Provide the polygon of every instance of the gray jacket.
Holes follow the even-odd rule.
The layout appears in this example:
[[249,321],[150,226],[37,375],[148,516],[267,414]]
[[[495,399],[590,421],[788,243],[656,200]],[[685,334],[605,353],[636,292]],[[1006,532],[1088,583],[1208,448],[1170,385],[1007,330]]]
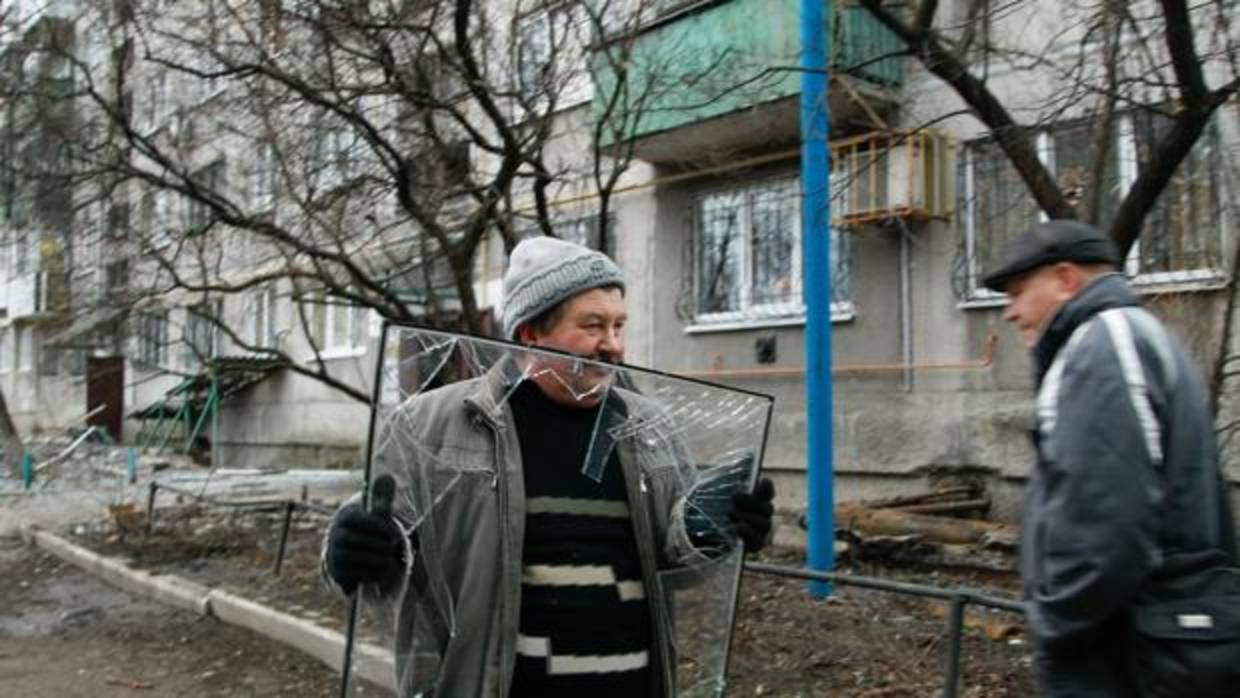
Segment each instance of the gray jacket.
[[[484,376],[419,394],[384,418],[388,426],[376,435],[372,474],[390,473],[398,480],[394,514],[404,527],[417,530],[418,548],[405,585],[388,593],[396,618],[395,652],[400,696],[412,696],[432,689],[437,697],[507,696],[513,674],[521,599],[522,551],[526,513],[521,455],[510,407],[503,398],[511,389],[508,362],[500,362]],[[684,527],[683,494],[690,489],[695,470],[680,443],[658,429],[658,411],[648,400],[617,388],[630,424],[648,424],[615,444],[624,474],[655,636],[651,653],[653,674],[661,681],[651,692],[674,695],[670,608],[659,570],[703,559],[690,543]]]
[[1060,309],[1034,350],[1039,382],[1035,436],[1038,459],[1028,487],[1021,553],[1030,625],[1040,645],[1048,650],[1089,645],[1105,624],[1117,618],[1170,553],[1218,550],[1235,558],[1235,537],[1230,508],[1220,474],[1207,393],[1197,367],[1157,320],[1142,308],[1121,274],[1100,277]]

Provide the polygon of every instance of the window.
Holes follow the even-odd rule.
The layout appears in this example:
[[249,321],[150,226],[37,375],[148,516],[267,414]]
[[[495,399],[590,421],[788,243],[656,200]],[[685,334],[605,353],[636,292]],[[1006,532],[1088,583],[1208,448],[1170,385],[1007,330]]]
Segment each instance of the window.
[[61,374],[61,366],[65,353],[62,349],[40,342],[39,353],[39,373],[43,376],[57,376]]
[[346,299],[329,297],[321,307],[322,315],[321,333],[318,342],[324,353],[337,355],[357,353],[364,348],[366,338],[368,317],[368,308],[352,305]]
[[142,367],[155,368],[163,366],[167,363],[168,339],[168,315],[166,311],[155,313],[144,313],[138,317],[138,362]]
[[147,129],[157,130],[170,123],[173,112],[172,100],[169,93],[168,76],[167,72],[159,69],[147,82],[147,91],[144,115]]
[[[24,225],[29,219],[32,209],[32,203],[28,185],[24,184],[13,152],[14,146],[10,143],[6,148],[7,152],[0,152],[0,223],[9,223],[16,226]],[[14,138],[11,129],[4,129],[9,133],[5,134],[6,140]]]
[[[553,233],[557,238],[594,249],[599,249],[601,239],[598,214],[589,214],[578,217],[558,220],[551,222],[551,228]],[[543,235],[540,225],[532,222],[521,231],[520,238]],[[613,226],[614,220],[609,217],[608,226],[609,231]],[[607,248],[604,252],[611,254],[613,250]],[[609,236],[608,243],[612,242]]]
[[35,266],[33,256],[37,251],[34,246],[35,234],[26,230],[21,230],[14,233],[14,266],[16,274],[21,275],[34,270]]
[[0,230],[0,281],[8,280],[11,276],[13,269],[14,247],[15,243],[12,229],[8,230]]
[[184,347],[182,355],[182,364],[188,369],[192,369],[203,364],[207,360],[219,355],[219,345],[220,333],[213,319],[218,318],[222,307],[220,302],[216,301],[191,306],[186,309],[186,322],[183,334]]
[[169,243],[176,231],[177,222],[176,218],[175,203],[172,193],[161,190],[149,190],[143,194],[142,207],[142,214],[147,244],[152,247],[159,248]]
[[117,296],[122,296],[126,290],[129,276],[129,258],[122,258],[108,262],[105,267],[104,281],[105,281],[103,292],[108,295]]
[[19,327],[15,330],[17,335],[16,342],[16,366],[18,371],[30,371],[33,364],[33,330],[29,327]]
[[600,239],[599,218],[595,215],[588,215],[574,219],[556,222],[552,224],[552,230],[561,239],[594,249],[598,249]]
[[358,144],[354,133],[346,124],[338,122],[322,128],[315,146],[315,155],[314,160],[317,170],[314,174],[314,183],[323,190],[331,190],[347,182],[357,175],[360,168]]
[[257,211],[267,211],[273,209],[275,205],[275,170],[274,151],[270,143],[264,143],[258,144],[255,155],[253,177],[253,205]]
[[120,240],[127,237],[130,225],[130,205],[127,199],[118,201],[109,201],[106,217],[107,233],[109,237],[115,240]]
[[517,91],[527,104],[554,99],[558,109],[589,100],[592,95],[593,83],[584,67],[586,60],[585,46],[591,34],[593,23],[586,8],[569,5],[534,12],[518,21],[515,56]]
[[527,100],[533,100],[544,94],[549,87],[551,70],[552,44],[552,12],[538,12],[521,20],[518,26],[517,51],[516,55],[518,87],[520,94]]
[[265,287],[254,292],[250,299],[250,316],[249,331],[247,339],[252,346],[272,348],[276,345],[274,318],[275,290],[270,287]]
[[[701,197],[697,204],[698,225],[694,243],[695,321],[700,324],[762,321],[776,319],[801,319],[804,314],[801,271],[801,198],[798,180],[794,178],[747,187],[714,192]],[[847,235],[833,229],[832,234],[832,316],[839,317],[851,311],[851,257]]]
[[[1222,256],[1222,219],[1221,147],[1216,123],[1211,122],[1181,164],[1147,216],[1140,235],[1129,256],[1126,270],[1140,280],[1174,282],[1221,278]],[[1171,119],[1155,112],[1143,111],[1134,114],[1121,125],[1121,168],[1127,188],[1148,165],[1154,145],[1172,128]]]
[[[1219,223],[1222,203],[1220,150],[1216,125],[1210,125],[1181,165],[1149,215],[1128,260],[1126,270],[1138,282],[1179,282],[1220,278],[1222,227]],[[980,278],[998,263],[997,257],[1012,238],[1043,218],[1026,186],[994,140],[987,138],[966,144],[961,160],[960,189],[965,199],[960,207],[963,261],[957,292],[967,299],[1001,298],[980,285]],[[1153,147],[1172,125],[1170,119],[1153,111],[1145,110],[1120,115],[1109,156],[1094,190],[1086,190],[1094,176],[1093,124],[1088,121],[1067,122],[1038,134],[1038,150],[1043,162],[1047,162],[1057,182],[1074,206],[1097,205],[1099,225],[1105,229],[1128,191],[1149,161]]]
[[85,351],[80,349],[75,349],[68,352],[68,370],[70,375],[75,377],[84,376],[86,372],[87,356]]
[[[225,162],[221,159],[215,161],[198,171],[194,176],[195,183],[203,193],[200,197],[213,197],[222,196],[225,183]],[[200,233],[206,231],[213,222],[213,215],[210,206],[199,199],[190,199],[189,204],[189,228],[192,233]]]
[[998,264],[999,258],[1009,241],[1039,220],[1039,211],[1018,173],[994,139],[984,139],[967,144],[962,159],[962,190],[965,200],[960,210],[963,219],[966,265],[967,296],[971,298],[993,297],[997,295],[980,285],[979,279]]

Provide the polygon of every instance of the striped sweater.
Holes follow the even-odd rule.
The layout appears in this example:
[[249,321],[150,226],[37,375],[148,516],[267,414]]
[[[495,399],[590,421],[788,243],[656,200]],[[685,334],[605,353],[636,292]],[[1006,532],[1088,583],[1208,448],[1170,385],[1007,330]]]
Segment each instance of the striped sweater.
[[548,400],[534,384],[526,381],[514,393],[511,401],[524,467],[527,515],[523,551],[522,596],[517,660],[511,694],[514,698],[570,696],[641,696],[649,694],[651,637],[650,618],[622,472],[613,452],[599,483],[581,473],[599,410],[562,406]]

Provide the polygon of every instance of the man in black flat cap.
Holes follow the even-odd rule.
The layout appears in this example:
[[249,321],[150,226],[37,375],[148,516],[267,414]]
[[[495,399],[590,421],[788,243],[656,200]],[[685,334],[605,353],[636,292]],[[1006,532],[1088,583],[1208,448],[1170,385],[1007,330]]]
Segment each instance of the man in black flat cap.
[[[1021,558],[1029,621],[1035,644],[1035,672],[1043,694],[1050,696],[1221,696],[1237,690],[1232,678],[1204,677],[1151,692],[1148,678],[1134,678],[1141,661],[1132,639],[1145,630],[1144,600],[1166,588],[1165,579],[1236,564],[1235,532],[1229,502],[1221,479],[1209,405],[1202,377],[1179,343],[1145,310],[1119,270],[1120,258],[1115,244],[1095,227],[1057,219],[1034,226],[1009,244],[1000,266],[983,279],[986,287],[1007,293],[1010,302],[1002,317],[1017,326],[1032,353],[1038,390],[1034,440],[1038,458],[1029,483],[1023,527]],[[1208,632],[1235,610],[1211,607],[1212,600],[1195,598],[1192,611],[1169,616],[1170,636]]]

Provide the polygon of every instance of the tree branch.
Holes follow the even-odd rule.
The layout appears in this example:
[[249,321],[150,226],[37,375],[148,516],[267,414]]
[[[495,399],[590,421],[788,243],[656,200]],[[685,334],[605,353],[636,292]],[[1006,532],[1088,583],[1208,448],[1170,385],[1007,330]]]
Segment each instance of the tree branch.
[[973,75],[959,58],[948,50],[933,30],[911,26],[884,7],[881,0],[860,0],[861,5],[903,41],[915,55],[919,56],[926,68],[953,88],[970,107],[976,117],[990,129],[995,140],[1025,183],[1040,208],[1051,218],[1076,218],[1076,212],[1066,198],[1053,177],[1038,157],[1033,140],[1033,131],[1027,127],[1017,124],[1002,104],[983,82]]

